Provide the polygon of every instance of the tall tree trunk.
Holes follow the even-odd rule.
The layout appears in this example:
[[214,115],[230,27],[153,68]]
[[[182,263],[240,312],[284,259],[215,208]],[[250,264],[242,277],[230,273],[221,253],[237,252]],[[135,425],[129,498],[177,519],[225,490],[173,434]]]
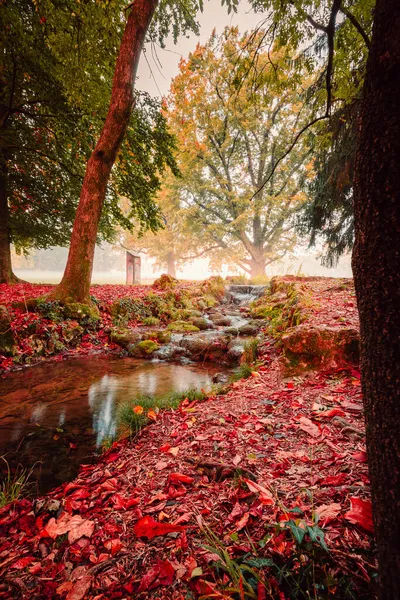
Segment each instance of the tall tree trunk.
[[400,115],[400,0],[377,0],[371,48],[367,66],[355,169],[354,207],[356,236],[353,257],[353,266],[361,329],[361,365],[367,440],[367,448],[372,494],[373,512],[380,573],[381,600],[392,600],[400,598],[400,349]]
[[21,281],[14,274],[12,270],[11,253],[11,245],[8,221],[8,213],[7,190],[6,182],[7,180],[6,165],[0,163],[0,283],[12,284]]
[[252,257],[250,261],[251,278],[265,276],[266,263],[264,258],[263,257],[257,258]]
[[175,257],[173,252],[169,252],[167,256],[167,274],[173,277],[176,278],[176,272]]
[[125,28],[116,64],[110,103],[104,126],[96,146],[88,162],[73,229],[67,265],[61,282],[51,295],[62,300],[69,299],[78,302],[90,302],[90,287],[96,238],[110,173],[129,123],[134,103],[134,86],[137,68],[145,36],[155,10],[158,0],[136,0],[132,4]]

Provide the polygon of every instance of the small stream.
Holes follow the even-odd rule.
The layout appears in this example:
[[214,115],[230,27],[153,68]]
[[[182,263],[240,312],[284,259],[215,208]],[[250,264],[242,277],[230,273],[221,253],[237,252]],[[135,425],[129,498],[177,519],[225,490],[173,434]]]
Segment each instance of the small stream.
[[28,470],[35,465],[33,479],[37,480],[37,492],[44,493],[66,481],[75,477],[82,463],[92,462],[104,443],[116,435],[116,411],[119,403],[134,399],[140,394],[151,394],[160,395],[172,391],[183,391],[189,388],[211,388],[212,378],[222,368],[212,365],[183,365],[126,358],[87,357],[43,364],[9,374],[0,380],[0,456],[4,456],[13,469],[19,464]]
[[[122,402],[133,401],[141,394],[161,395],[173,391],[182,391],[192,388],[210,390],[215,374],[226,376],[232,367],[239,363],[246,340],[259,332],[259,323],[250,320],[245,307],[264,292],[265,286],[232,285],[227,288],[225,298],[219,307],[207,310],[204,316],[208,330],[185,334],[174,334],[170,343],[164,345],[152,355],[154,360],[129,358],[91,357],[52,361],[7,374],[0,379],[0,456],[5,458],[13,472],[18,466],[28,471],[33,468],[32,480],[37,482],[34,493],[44,493],[76,476],[81,464],[95,461],[97,452],[116,437],[117,429],[116,418],[118,405]],[[6,462],[0,466],[0,480],[6,469]]]

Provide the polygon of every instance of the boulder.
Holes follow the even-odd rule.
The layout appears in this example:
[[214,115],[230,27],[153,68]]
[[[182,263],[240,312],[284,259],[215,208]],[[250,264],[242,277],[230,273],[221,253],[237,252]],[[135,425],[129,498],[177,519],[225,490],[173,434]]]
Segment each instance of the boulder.
[[183,321],[177,321],[170,323],[167,327],[168,330],[174,332],[182,333],[189,332],[196,332],[200,331],[198,327],[195,326],[190,323]]
[[288,330],[281,338],[282,347],[289,366],[295,367],[300,365],[309,368],[325,366],[333,364],[338,365],[345,363],[357,363],[359,359],[359,333],[357,329],[353,327],[339,327],[321,326],[317,327],[311,326],[306,322]]
[[205,330],[210,329],[213,327],[213,323],[208,319],[201,317],[190,317],[190,322],[201,331]]
[[239,327],[239,334],[245,336],[251,336],[255,335],[259,332],[260,326],[259,324],[247,323]]
[[137,331],[129,329],[119,329],[113,328],[110,334],[110,338],[111,342],[119,345],[124,348],[127,348],[128,346],[137,344],[142,338],[142,335]]
[[139,342],[135,345],[129,347],[129,352],[131,356],[140,357],[148,357],[152,355],[156,351],[159,349],[159,345],[155,342],[151,340],[144,340]]
[[64,306],[64,314],[65,318],[72,319],[79,321],[85,320],[87,321],[91,321],[95,323],[100,320],[100,313],[98,308],[94,304],[90,305],[76,302],[77,303],[66,303]]

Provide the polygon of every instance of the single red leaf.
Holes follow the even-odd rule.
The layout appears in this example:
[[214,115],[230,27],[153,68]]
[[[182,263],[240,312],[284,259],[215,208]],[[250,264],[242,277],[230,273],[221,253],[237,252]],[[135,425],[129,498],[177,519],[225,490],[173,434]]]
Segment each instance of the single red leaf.
[[305,417],[301,417],[300,420],[300,429],[308,433],[312,436],[314,437],[318,437],[320,436],[320,432],[318,426],[314,424],[311,420]]
[[157,536],[167,535],[167,533],[184,531],[185,527],[178,525],[174,525],[166,523],[162,523],[155,521],[151,516],[145,516],[136,523],[134,527],[134,532],[137,537],[144,537],[148,539],[151,539]]
[[341,506],[340,503],[332,503],[328,505],[323,504],[318,507],[315,512],[319,517],[319,521],[322,523],[327,524],[337,517],[341,510]]
[[245,478],[243,478],[248,487],[250,491],[254,492],[259,493],[259,498],[263,505],[274,505],[274,500],[273,496],[269,490],[257,483]]
[[357,497],[351,497],[350,500],[351,507],[349,511],[345,513],[344,517],[350,522],[360,526],[367,531],[373,532],[372,506],[370,500],[365,500],[361,498]]
[[36,558],[32,556],[27,556],[29,557],[25,557],[18,560],[12,564],[11,563],[10,569],[17,569],[19,570],[24,568],[36,560]]
[[170,481],[173,483],[183,483],[190,484],[194,482],[194,478],[183,474],[177,473],[171,473],[169,477]]

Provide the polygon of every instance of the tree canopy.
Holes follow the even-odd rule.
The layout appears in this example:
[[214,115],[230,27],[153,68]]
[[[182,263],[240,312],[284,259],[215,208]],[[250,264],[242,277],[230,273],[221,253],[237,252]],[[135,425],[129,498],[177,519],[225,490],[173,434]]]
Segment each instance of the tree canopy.
[[[66,2],[61,4],[52,0],[28,1],[12,0],[3,4],[0,16],[1,42],[4,51],[0,60],[0,162],[2,199],[0,247],[1,279],[5,281],[12,279],[9,245],[11,241],[20,250],[68,244],[87,161],[106,114],[116,55],[123,26],[123,4]],[[99,231],[99,239],[110,239],[117,224],[130,228],[134,218],[140,227],[155,229],[160,225],[159,211],[153,199],[160,183],[159,176],[166,163],[175,170],[173,155],[174,141],[168,131],[158,103],[146,94],[137,93],[136,104],[119,157],[108,186]],[[124,214],[119,207],[120,194],[131,200],[130,211]],[[162,35],[156,27],[153,35]]]
[[301,143],[283,160],[270,178],[271,170],[282,153],[294,130],[302,127],[309,117],[308,88],[313,80],[304,69],[293,69],[291,53],[287,48],[259,51],[264,34],[263,30],[241,36],[236,28],[227,28],[220,38],[214,33],[205,46],[198,46],[188,59],[181,62],[180,72],[173,82],[168,103],[168,121],[177,138],[179,151],[178,161],[183,176],[179,184],[181,205],[203,246],[208,244],[213,250],[214,259],[222,249],[225,260],[235,263],[253,276],[265,274],[265,266],[282,257],[294,247],[296,240],[293,218],[306,199],[303,189],[306,181],[312,174],[309,149]]
[[[356,142],[356,129],[360,106],[367,56],[370,45],[373,11],[375,0],[357,0],[349,2],[338,0],[319,2],[312,0],[251,0],[252,7],[261,12],[266,31],[262,44],[269,46],[273,41],[280,45],[291,44],[297,55],[295,65],[300,69],[305,63],[309,70],[318,70],[320,75],[312,91],[313,110],[304,132],[299,127],[287,141],[287,152],[291,150],[293,144],[306,137],[315,158],[316,179],[310,182],[309,198],[306,209],[298,223],[301,233],[309,235],[312,245],[319,241],[324,244],[325,262],[329,265],[334,264],[341,253],[351,248],[354,236],[353,213],[353,172]],[[234,8],[237,2],[227,3]]]

